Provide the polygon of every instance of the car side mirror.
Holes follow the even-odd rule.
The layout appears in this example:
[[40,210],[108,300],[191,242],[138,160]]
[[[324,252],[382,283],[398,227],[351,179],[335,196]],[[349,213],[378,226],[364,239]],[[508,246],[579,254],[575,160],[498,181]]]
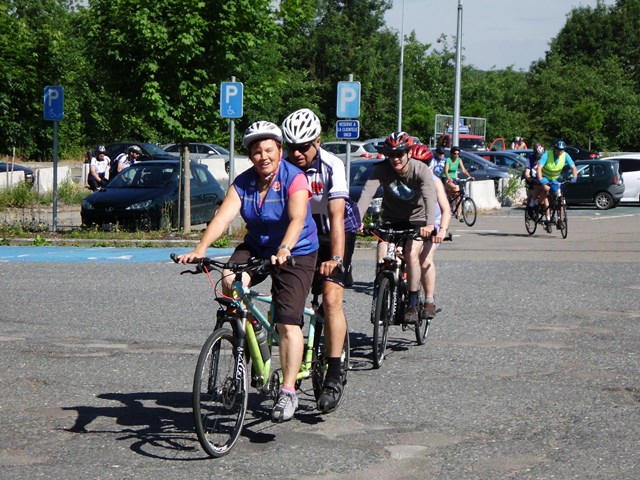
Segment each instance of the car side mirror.
[[209,155],[215,155],[215,152],[212,150],[210,150],[206,153]]
[[478,166],[476,165],[470,165],[468,168],[468,170],[472,171],[476,171],[478,168]]

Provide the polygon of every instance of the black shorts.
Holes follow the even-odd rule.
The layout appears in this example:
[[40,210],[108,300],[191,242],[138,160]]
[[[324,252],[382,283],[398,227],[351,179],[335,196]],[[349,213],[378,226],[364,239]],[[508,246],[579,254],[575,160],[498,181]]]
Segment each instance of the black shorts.
[[356,232],[345,232],[345,243],[343,259],[343,271],[337,271],[333,274],[329,276],[321,276],[319,272],[319,268],[322,263],[329,260],[333,257],[332,252],[330,235],[318,235],[319,241],[319,247],[315,273],[313,283],[313,294],[320,294],[322,291],[322,282],[327,281],[338,284],[343,287],[349,283],[347,279],[351,270],[351,263],[356,241]]
[[[275,309],[274,323],[298,325],[302,326],[306,299],[310,290],[316,265],[317,252],[305,255],[295,256],[296,265],[280,267],[277,272],[272,275],[272,283],[271,292]],[[248,244],[240,243],[228,260],[240,263],[246,262],[251,257],[257,256]],[[256,285],[265,280],[266,276],[262,274],[252,274],[251,279],[251,285]]]

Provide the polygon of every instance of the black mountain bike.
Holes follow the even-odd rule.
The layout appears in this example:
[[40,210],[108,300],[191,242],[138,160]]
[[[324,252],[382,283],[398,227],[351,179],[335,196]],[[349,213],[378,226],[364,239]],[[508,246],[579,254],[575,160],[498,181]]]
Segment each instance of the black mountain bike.
[[477,208],[474,200],[466,194],[466,184],[469,179],[458,179],[459,191],[455,192],[448,196],[449,201],[451,208],[452,217],[458,218],[457,212],[460,205],[462,205],[461,212],[462,217],[466,225],[470,227],[476,223],[477,215]]
[[[384,359],[390,325],[402,325],[403,331],[412,327],[404,322],[404,317],[408,299],[406,263],[403,255],[399,253],[401,248],[403,252],[408,239],[431,241],[431,237],[421,238],[417,229],[397,230],[373,227],[368,230],[375,236],[387,242],[387,251],[382,264],[378,265],[374,286],[371,314],[371,320],[373,324],[373,354],[374,368],[380,368]],[[430,323],[430,319],[424,306],[424,292],[421,285],[418,295],[419,318],[418,323],[414,325],[416,341],[420,346],[426,342]],[[450,233],[445,239],[450,241],[452,237]]]
[[566,201],[563,195],[563,186],[565,182],[561,182],[557,193],[549,192],[549,208],[551,213],[550,218],[550,222],[546,220],[544,205],[537,205],[534,207],[529,207],[525,208],[525,227],[529,235],[534,235],[538,225],[542,225],[546,229],[547,233],[552,233],[554,225],[560,231],[563,239],[567,238],[568,232],[568,224],[566,210]]

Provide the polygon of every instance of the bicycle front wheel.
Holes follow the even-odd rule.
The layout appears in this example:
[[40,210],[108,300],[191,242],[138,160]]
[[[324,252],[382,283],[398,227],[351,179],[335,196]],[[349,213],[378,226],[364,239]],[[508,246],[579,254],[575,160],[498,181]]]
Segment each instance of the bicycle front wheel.
[[[312,380],[314,396],[317,402],[322,392],[326,372],[328,367],[327,362],[328,357],[325,345],[322,324],[318,323],[316,329],[314,340],[312,360],[313,369],[312,374]],[[350,363],[350,345],[348,323],[341,354],[341,362],[342,382],[343,386],[346,385],[348,372]]]
[[568,225],[566,211],[566,203],[564,198],[559,201],[557,222],[557,226],[561,233],[563,239],[566,239],[568,234]]
[[193,386],[193,413],[195,426],[198,438],[204,450],[213,457],[225,456],[233,447],[241,432],[247,408],[248,392],[247,371],[244,358],[238,358],[238,340],[229,328],[222,328],[213,332],[204,344],[198,359]]
[[419,346],[425,344],[430,324],[430,319],[429,319],[426,311],[424,289],[420,287],[418,295],[418,304],[421,308],[420,309],[418,322],[415,327],[416,340]]
[[377,294],[374,298],[375,305],[373,313],[373,354],[374,368],[380,368],[384,359],[389,327],[392,319],[391,316],[393,312],[393,298],[392,288],[388,277],[383,276],[380,280],[378,288]]
[[476,222],[477,214],[477,210],[475,202],[471,197],[465,197],[462,204],[462,213],[464,221],[467,226],[472,227]]
[[533,235],[535,232],[538,224],[535,211],[534,213],[533,211],[530,216],[529,211],[529,207],[527,207],[526,206],[524,216],[525,214],[525,226],[527,231],[529,235]]

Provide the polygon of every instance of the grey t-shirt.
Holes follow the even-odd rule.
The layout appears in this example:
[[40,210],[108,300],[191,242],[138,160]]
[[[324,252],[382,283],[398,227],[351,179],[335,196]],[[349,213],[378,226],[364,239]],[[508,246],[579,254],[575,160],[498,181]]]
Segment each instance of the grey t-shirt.
[[408,163],[408,169],[405,176],[400,176],[393,168],[388,160],[383,161],[376,165],[365,185],[358,203],[359,211],[366,212],[370,203],[378,188],[381,184],[383,189],[382,212],[382,219],[384,223],[422,222],[426,220],[427,224],[434,224],[436,216],[436,206],[437,196],[431,170],[427,165],[414,159],[410,159]]

